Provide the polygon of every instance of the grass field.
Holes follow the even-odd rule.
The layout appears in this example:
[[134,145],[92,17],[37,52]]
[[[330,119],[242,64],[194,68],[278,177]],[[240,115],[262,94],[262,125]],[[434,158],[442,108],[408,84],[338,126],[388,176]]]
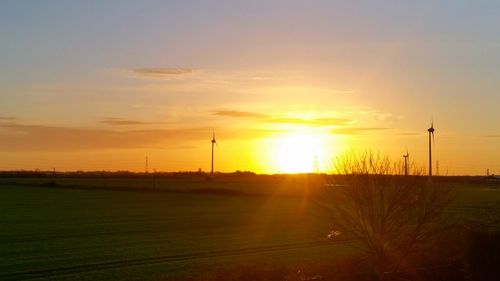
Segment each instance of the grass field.
[[[46,186],[47,178],[1,178],[0,183],[0,280],[149,280],[168,279],[246,264],[259,263],[276,263],[295,264],[305,261],[334,259],[352,253],[351,247],[342,243],[324,241],[329,226],[316,217],[313,205],[308,199],[307,189],[318,182],[297,176],[274,179],[266,178],[239,181],[232,179],[209,183],[199,179],[191,180],[157,179],[153,184],[152,179],[95,179],[57,178],[53,187]],[[456,198],[450,210],[463,220],[477,219],[484,208],[500,208],[500,191],[496,184],[486,185],[458,184]],[[143,188],[149,192],[136,192]],[[150,192],[156,190],[170,192]]]
[[235,196],[189,193],[185,194],[173,193],[115,191],[108,190],[51,188],[36,186],[4,184],[1,188],[0,211],[3,230],[0,234],[1,251],[0,280],[16,280],[37,277],[54,280],[74,280],[76,275],[81,280],[148,280],[162,276],[169,277],[207,270],[218,266],[233,265],[266,259],[270,262],[291,262],[340,254],[346,251],[345,247],[325,248],[311,243],[322,239],[328,230],[318,231],[315,220],[306,210],[302,199],[294,197]]

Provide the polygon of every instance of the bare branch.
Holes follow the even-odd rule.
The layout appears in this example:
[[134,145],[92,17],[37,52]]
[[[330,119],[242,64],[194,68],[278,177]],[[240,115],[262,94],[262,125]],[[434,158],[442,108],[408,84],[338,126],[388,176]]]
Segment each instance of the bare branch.
[[327,212],[331,224],[342,233],[357,238],[379,274],[389,270],[395,270],[403,264],[408,264],[408,259],[417,249],[419,245],[426,242],[442,225],[443,211],[450,202],[451,198],[451,188],[436,184],[430,184],[419,174],[420,170],[413,168],[413,176],[401,176],[399,163],[392,163],[388,157],[368,152],[360,155],[350,154],[337,159],[335,163],[335,170],[339,175],[337,181],[326,186],[319,202],[323,210]]

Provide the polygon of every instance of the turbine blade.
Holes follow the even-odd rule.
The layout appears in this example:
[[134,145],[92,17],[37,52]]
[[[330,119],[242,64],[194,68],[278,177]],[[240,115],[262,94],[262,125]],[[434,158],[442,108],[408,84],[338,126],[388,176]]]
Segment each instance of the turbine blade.
[[431,133],[432,135],[433,147],[435,145],[434,132]]

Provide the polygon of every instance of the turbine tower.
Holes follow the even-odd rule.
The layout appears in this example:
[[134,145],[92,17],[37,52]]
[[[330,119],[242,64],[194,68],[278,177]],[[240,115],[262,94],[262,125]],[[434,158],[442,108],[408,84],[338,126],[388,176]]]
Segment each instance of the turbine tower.
[[211,146],[211,174],[213,177],[214,171],[214,145],[216,145],[215,133],[213,129],[213,137],[211,141],[212,145]]
[[408,168],[409,156],[408,149],[406,153],[406,154],[403,155],[404,159],[404,172],[405,176],[408,176]]
[[[433,126],[433,121],[431,121],[431,127],[427,130],[429,133],[429,182],[432,182],[432,145],[434,142],[434,132],[435,130]],[[431,141],[431,134],[432,136],[432,144]]]

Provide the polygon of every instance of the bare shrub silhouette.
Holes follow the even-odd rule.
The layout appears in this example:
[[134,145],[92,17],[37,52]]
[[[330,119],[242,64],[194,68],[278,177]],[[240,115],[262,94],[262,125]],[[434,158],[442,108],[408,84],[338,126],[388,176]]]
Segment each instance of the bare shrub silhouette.
[[445,207],[450,203],[452,196],[450,187],[437,184],[430,184],[420,171],[415,172],[410,176],[404,176],[398,175],[401,170],[400,164],[391,162],[388,157],[377,155],[369,152],[364,154],[357,154],[351,153],[338,158],[333,165],[339,176],[333,177],[335,182],[326,185],[318,201],[324,216],[332,226],[335,233],[356,238],[360,242],[356,245],[361,248],[378,279],[385,279],[390,272],[404,271],[415,272],[411,262],[411,256],[422,250],[422,246],[446,224],[443,214]]

